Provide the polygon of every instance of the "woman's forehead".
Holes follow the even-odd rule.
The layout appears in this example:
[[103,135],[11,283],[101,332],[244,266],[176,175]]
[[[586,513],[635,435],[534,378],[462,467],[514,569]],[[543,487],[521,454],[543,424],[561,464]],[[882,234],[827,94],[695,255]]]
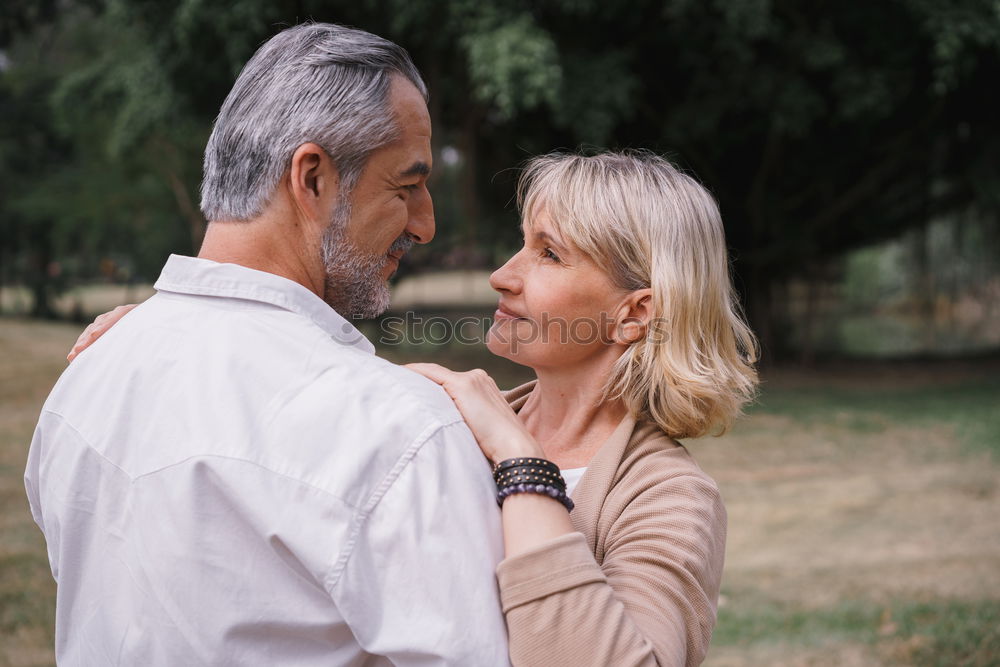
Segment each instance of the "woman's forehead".
[[558,232],[560,227],[551,212],[551,207],[544,201],[536,200],[529,208],[525,210],[521,220],[521,229],[524,234],[539,232]]
[[551,240],[558,244],[565,245],[571,245],[571,241],[564,236],[560,227],[545,207],[538,207],[522,218],[521,225],[522,236],[526,239],[530,238],[544,240]]

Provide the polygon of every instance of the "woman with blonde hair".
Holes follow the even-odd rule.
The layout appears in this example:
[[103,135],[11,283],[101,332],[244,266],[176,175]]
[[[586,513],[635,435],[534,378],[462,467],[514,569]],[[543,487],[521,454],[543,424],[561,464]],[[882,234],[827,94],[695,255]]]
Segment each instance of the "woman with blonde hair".
[[430,363],[409,366],[441,384],[455,401],[494,468],[500,491],[506,557],[497,570],[512,659],[514,665],[697,665],[705,658],[714,625],[724,556],[726,513],[717,487],[676,440],[724,431],[755,392],[756,342],[735,304],[719,210],[707,190],[662,158],[644,151],[593,155],[552,154],[531,160],[518,187],[525,246],[490,277],[501,298],[487,342],[491,352],[532,368],[538,379],[503,394],[483,371],[456,373]]
[[[662,158],[647,152],[608,152],[595,155],[553,154],[535,158],[525,168],[518,191],[525,245],[489,279],[500,298],[487,342],[491,352],[534,369],[537,379],[503,394],[483,370],[458,373],[434,364],[409,364],[410,368],[441,384],[455,402],[495,471],[506,552],[497,574],[513,665],[558,666],[698,665],[705,657],[714,627],[725,550],[726,514],[716,483],[700,469],[679,440],[725,431],[756,390],[756,342],[740,315],[732,287],[721,220],[716,203],[703,187]],[[101,319],[82,336],[74,353],[94,340],[127,311],[124,307]]]

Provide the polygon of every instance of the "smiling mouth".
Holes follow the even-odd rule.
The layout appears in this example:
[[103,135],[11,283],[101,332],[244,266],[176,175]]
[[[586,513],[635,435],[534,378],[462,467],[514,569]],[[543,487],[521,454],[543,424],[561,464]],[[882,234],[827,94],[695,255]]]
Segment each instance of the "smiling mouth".
[[527,319],[505,309],[499,305],[494,314],[494,320],[512,320]]

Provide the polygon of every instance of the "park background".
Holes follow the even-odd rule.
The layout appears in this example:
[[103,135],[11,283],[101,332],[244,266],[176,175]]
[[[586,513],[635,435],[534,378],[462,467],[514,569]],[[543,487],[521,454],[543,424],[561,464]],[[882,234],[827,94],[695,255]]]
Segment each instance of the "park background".
[[397,276],[391,318],[411,311],[404,342],[384,319],[361,325],[387,358],[432,360],[457,368],[485,367],[508,388],[528,377],[525,370],[489,356],[480,344],[444,340],[459,318],[487,318],[495,303],[485,277],[519,247],[513,192],[519,163],[552,149],[647,148],[668,156],[703,182],[720,201],[738,290],[762,345],[762,392],[746,416],[728,435],[686,442],[698,462],[719,481],[731,515],[726,571],[710,665],[1000,665],[1000,96],[1000,5],[994,0],[891,0],[868,2],[769,0],[500,0],[247,0],[236,2],[129,0],[4,0],[0,20],[0,666],[52,664],[54,589],[40,533],[29,515],[21,478],[36,415],[83,323],[115,305],[145,298],[168,253],[196,253],[206,223],[197,208],[201,155],[215,114],[240,69],[261,42],[285,26],[309,19],[353,24],[407,47],[429,84],[434,128],[436,240],[409,253]]

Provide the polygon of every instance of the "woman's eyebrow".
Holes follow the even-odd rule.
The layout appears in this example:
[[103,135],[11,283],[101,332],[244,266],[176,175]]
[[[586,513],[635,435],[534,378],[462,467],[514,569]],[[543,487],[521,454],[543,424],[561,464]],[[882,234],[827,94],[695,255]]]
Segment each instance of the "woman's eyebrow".
[[540,241],[547,242],[554,246],[561,251],[565,253],[566,247],[558,239],[544,231],[539,231],[534,234],[534,238]]
[[[548,242],[553,245],[564,254],[569,252],[567,245],[563,243],[556,237],[543,230],[535,231],[531,236],[534,241]],[[519,226],[523,238],[527,239],[529,230],[532,225],[526,224],[526,220],[522,216]]]
[[560,255],[565,255],[569,254],[568,248],[558,239],[547,232],[535,232],[534,235],[535,240],[554,246],[558,250]]

